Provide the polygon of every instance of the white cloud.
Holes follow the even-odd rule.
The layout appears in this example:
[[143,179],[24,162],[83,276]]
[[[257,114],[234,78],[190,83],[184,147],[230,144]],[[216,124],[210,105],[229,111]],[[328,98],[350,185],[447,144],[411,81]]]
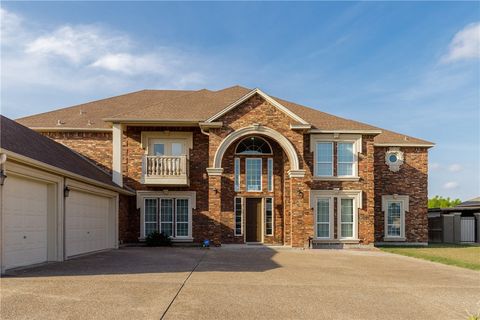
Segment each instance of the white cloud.
[[463,166],[457,163],[453,163],[455,164],[451,164],[448,168],[448,170],[451,172],[455,172],[453,173],[459,172],[463,170]]
[[439,163],[435,162],[434,163],[430,163],[429,166],[429,170],[437,170],[441,168],[441,165]]
[[99,55],[108,53],[111,50],[115,51],[128,47],[130,41],[128,37],[124,35],[114,35],[99,27],[87,25],[74,26],[66,25],[58,28],[49,34],[40,36],[27,45],[26,52],[33,54],[40,54],[52,57],[52,55],[68,58],[71,62],[78,63],[92,59]]
[[480,58],[480,22],[476,22],[468,25],[463,29],[456,33],[454,37],[449,46],[449,51],[442,59],[443,62],[454,62],[460,60]]
[[448,181],[450,182],[446,182],[443,186],[443,188],[448,190],[455,189],[459,186],[459,183],[455,181]]
[[[41,111],[42,105],[27,105],[20,107],[26,90],[40,92],[42,97],[49,96],[49,100],[60,101],[59,97],[76,95],[101,97],[146,88],[187,88],[205,86],[213,64],[212,58],[199,56],[190,52],[169,46],[165,47],[150,43],[143,44],[134,41],[132,35],[98,24],[45,26],[2,8],[1,12],[2,86],[2,108],[4,113],[9,111],[17,116]],[[19,108],[27,111],[17,112]]]

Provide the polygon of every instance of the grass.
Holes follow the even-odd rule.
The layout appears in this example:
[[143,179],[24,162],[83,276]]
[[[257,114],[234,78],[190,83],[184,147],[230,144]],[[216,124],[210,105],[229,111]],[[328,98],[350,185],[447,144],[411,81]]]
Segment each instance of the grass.
[[381,250],[388,252],[422,259],[465,268],[480,271],[480,246],[470,245],[439,244],[431,244],[427,246],[417,247],[408,247],[388,246],[380,247]]

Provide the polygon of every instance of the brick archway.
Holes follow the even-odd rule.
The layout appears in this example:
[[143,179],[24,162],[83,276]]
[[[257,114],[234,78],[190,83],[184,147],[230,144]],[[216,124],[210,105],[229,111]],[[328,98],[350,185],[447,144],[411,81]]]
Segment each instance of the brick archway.
[[213,167],[207,169],[208,175],[222,175],[223,169],[221,165],[223,157],[229,146],[240,138],[250,135],[258,134],[269,137],[278,143],[284,150],[289,160],[291,167],[288,173],[290,178],[297,177],[302,178],[305,174],[305,170],[300,169],[300,161],[297,153],[291,142],[284,136],[277,131],[267,127],[259,125],[254,125],[234,131],[223,139],[216,151],[213,162]]

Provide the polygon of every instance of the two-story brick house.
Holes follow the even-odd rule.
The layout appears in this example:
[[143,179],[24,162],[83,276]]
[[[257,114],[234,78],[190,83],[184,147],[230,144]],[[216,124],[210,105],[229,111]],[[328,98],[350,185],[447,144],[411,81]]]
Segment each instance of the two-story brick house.
[[270,96],[259,90],[236,86],[217,91],[203,90],[195,91],[145,90],[23,118],[17,121],[75,150],[111,173],[114,183],[134,189],[137,197],[120,196],[119,238],[125,242],[139,241],[152,231],[162,231],[177,241],[202,241],[207,238],[217,243],[262,243],[305,247],[311,237],[315,243],[366,244],[387,242],[406,243],[426,243],[428,238],[427,221],[427,185],[428,151],[432,143],[358,122],[341,118]]

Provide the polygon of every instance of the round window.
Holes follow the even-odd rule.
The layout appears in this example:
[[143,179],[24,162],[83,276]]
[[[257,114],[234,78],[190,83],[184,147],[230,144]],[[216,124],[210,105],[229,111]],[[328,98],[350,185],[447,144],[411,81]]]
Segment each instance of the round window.
[[392,154],[388,156],[390,157],[388,158],[391,163],[393,163],[397,162],[398,158],[396,154]]

